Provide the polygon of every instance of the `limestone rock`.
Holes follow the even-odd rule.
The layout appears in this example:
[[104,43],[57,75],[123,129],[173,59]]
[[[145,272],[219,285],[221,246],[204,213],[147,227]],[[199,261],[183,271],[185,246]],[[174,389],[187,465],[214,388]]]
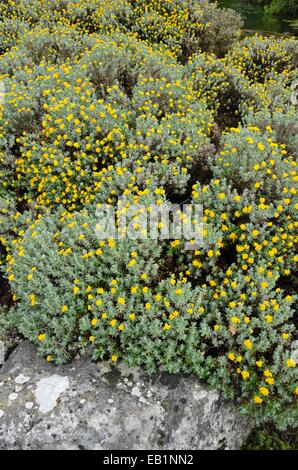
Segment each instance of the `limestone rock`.
[[[37,357],[35,348],[27,342],[22,342],[11,355],[0,371],[0,449],[85,449],[124,450],[145,449],[151,450],[238,449],[251,430],[246,420],[236,413],[231,403],[227,402],[215,391],[200,383],[195,377],[162,373],[149,377],[139,368],[132,369],[121,363],[112,369],[108,363],[92,363],[88,358],[78,359],[69,365],[56,367]],[[16,383],[22,383],[21,391],[16,392]]]

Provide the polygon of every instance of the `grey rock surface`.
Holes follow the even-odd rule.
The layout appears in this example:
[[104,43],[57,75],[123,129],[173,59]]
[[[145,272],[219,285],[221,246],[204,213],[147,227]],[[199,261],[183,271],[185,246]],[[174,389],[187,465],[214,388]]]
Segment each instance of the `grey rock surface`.
[[43,359],[37,357],[35,348],[27,342],[23,342],[17,347],[0,370],[0,449],[88,449],[121,450],[146,449],[150,450],[163,449],[177,450],[212,449],[238,449],[246,438],[250,430],[248,423],[236,413],[232,405],[224,400],[217,392],[200,383],[195,377],[162,373],[149,377],[139,368],[132,369],[121,363],[112,369],[108,363],[94,364],[87,358],[75,360],[72,364],[58,367],[45,363]]

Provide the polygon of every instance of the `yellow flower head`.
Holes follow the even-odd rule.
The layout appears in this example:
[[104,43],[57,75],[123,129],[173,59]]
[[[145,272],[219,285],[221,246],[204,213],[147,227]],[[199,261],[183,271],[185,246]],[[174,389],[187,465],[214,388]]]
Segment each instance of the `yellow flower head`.
[[267,396],[269,395],[269,390],[265,387],[260,387],[260,388],[259,390],[262,395]]

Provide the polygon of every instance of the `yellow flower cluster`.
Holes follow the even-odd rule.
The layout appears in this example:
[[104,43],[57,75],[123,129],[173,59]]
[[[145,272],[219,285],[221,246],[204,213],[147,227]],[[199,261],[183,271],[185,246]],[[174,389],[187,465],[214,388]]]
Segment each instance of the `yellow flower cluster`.
[[[221,12],[215,4],[182,0],[133,0],[110,1],[12,0],[0,4],[0,31],[5,39],[0,45],[0,80],[5,84],[5,98],[0,108],[0,260],[9,288],[10,324],[36,344],[48,362],[62,363],[90,350],[95,360],[106,358],[114,363],[124,358],[130,365],[143,365],[150,373],[161,367],[169,372],[192,372],[261,417],[271,419],[278,408],[293,409],[297,399],[297,381],[295,313],[297,265],[297,196],[298,186],[295,126],[296,111],[291,102],[291,83],[295,76],[294,55],[296,41],[252,37],[232,46],[239,33],[239,21],[233,13]],[[186,251],[186,239],[157,240],[145,238],[141,217],[167,202],[203,204],[203,245]],[[126,203],[116,213],[116,226],[122,216],[131,215],[130,225],[140,237],[127,239],[127,226],[119,239],[110,236],[102,240],[96,236],[103,222],[96,216],[105,203],[115,206],[120,196]],[[223,14],[224,28],[217,28]],[[182,217],[183,226],[189,221]]]

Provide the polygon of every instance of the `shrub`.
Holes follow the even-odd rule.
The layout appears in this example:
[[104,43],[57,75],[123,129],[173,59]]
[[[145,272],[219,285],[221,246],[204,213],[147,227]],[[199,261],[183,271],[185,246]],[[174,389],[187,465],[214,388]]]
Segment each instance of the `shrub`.
[[2,20],[0,23],[0,55],[6,52],[18,43],[19,39],[21,38],[24,33],[28,31],[28,26],[26,23],[19,20],[14,20],[7,18]]
[[[211,51],[221,55],[228,51],[229,47],[239,38],[242,25],[241,16],[232,10],[220,10],[216,4],[197,0],[113,0],[105,3],[100,0],[80,0],[75,2],[63,0],[33,0],[29,2],[22,0],[18,2],[0,3],[0,12],[2,16],[10,20],[18,20],[26,23],[31,27],[39,23],[42,26],[51,27],[56,24],[60,24],[71,27],[88,34],[108,34],[120,32],[130,32],[151,43],[163,43],[170,47],[178,56],[180,60],[185,61],[187,57],[200,48],[207,51]],[[40,7],[44,13],[40,16]]]
[[[212,160],[213,177],[208,185],[196,184],[193,193],[194,202],[204,203],[206,228],[204,246],[194,264],[197,269],[196,277],[199,283],[206,279],[206,297],[209,301],[207,310],[213,329],[217,324],[216,337],[217,348],[214,354],[214,361],[220,371],[221,383],[223,388],[233,370],[238,376],[237,384],[241,389],[241,394],[250,412],[255,407],[261,418],[280,415],[278,424],[289,425],[295,416],[295,372],[287,358],[290,353],[290,344],[296,338],[294,301],[297,285],[296,268],[297,256],[295,248],[297,225],[295,214],[297,207],[297,184],[296,161],[288,155],[283,146],[276,143],[272,131],[261,132],[256,128],[245,129],[239,128],[225,136],[223,149],[220,156]],[[227,360],[220,355],[221,348],[225,349]],[[214,377],[210,379],[213,384],[220,379]]]
[[290,428],[285,431],[278,431],[274,426],[266,424],[253,430],[242,448],[244,450],[297,450],[298,445],[298,441],[297,432],[295,428]]
[[261,0],[261,2],[265,7],[265,11],[269,13],[270,14],[283,14],[290,15],[288,14],[294,15],[298,13],[298,6],[295,0]]
[[242,21],[239,15],[233,10],[220,10],[216,4],[203,1],[193,0],[189,1],[183,0],[135,0],[130,2],[132,6],[132,12],[129,18],[128,29],[136,33],[140,39],[144,39],[154,43],[165,43],[177,54],[179,59],[183,62],[192,54],[200,49],[222,55],[227,52],[233,43],[239,38],[242,25]]
[[18,205],[18,201],[15,201],[13,197],[8,195],[5,197],[1,197],[0,200],[0,273],[3,268],[2,263],[5,266],[4,260],[9,264],[10,259],[10,255],[13,245],[15,245],[20,237],[24,234],[24,230],[27,229],[35,215],[33,211],[25,211],[22,213],[17,209]]
[[[145,287],[148,283],[146,279],[157,277],[158,267],[165,262],[161,256],[161,247],[156,243],[144,242],[139,246],[134,242],[127,241],[117,244],[112,239],[107,242],[98,240],[95,229],[99,222],[94,215],[86,211],[72,215],[65,212],[58,216],[48,216],[33,224],[23,239],[17,244],[16,257],[12,258],[11,269],[7,268],[10,282],[15,282],[15,293],[23,300],[14,316],[16,321],[23,325],[20,330],[40,347],[43,354],[49,355],[57,362],[64,362],[72,357],[76,350],[91,344],[90,338],[93,328],[91,322],[94,317],[99,318],[99,309],[103,313],[106,308],[109,312],[109,322],[115,317],[119,320],[129,320],[127,309],[118,299],[122,297],[127,299],[131,296],[130,307],[139,311],[143,306],[138,295],[135,299],[131,294],[131,287],[140,282]],[[98,349],[93,352],[98,359],[109,351],[115,352],[117,336],[112,334],[112,341],[108,340],[113,329],[108,329],[97,339]],[[15,269],[27,272],[23,282]],[[38,244],[38,259],[33,259],[32,254]],[[46,341],[40,341],[39,335],[46,331]],[[129,262],[137,258],[136,266]],[[120,335],[121,329],[114,329]]]
[[226,56],[227,63],[235,67],[253,83],[257,82],[264,83],[271,78],[279,74],[284,74],[290,76],[292,71],[297,67],[298,62],[298,48],[296,39],[283,39],[267,38],[258,35],[245,39],[238,44]]

